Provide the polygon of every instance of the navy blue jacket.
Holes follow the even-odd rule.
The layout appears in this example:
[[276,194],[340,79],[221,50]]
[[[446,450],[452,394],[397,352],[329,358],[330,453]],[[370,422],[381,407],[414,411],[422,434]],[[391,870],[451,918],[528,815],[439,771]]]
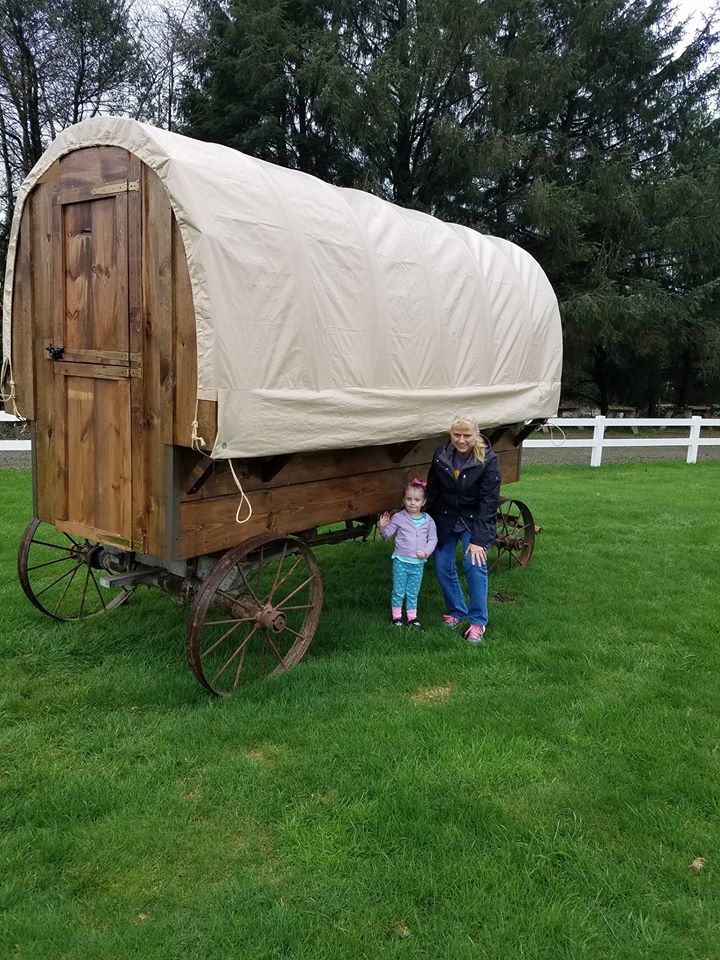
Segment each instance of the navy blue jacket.
[[488,446],[483,464],[471,456],[456,480],[452,464],[453,447],[450,442],[435,451],[428,475],[426,491],[427,503],[425,508],[435,521],[440,545],[448,539],[459,519],[470,533],[470,542],[487,549],[494,544],[496,535],[496,522],[500,485],[500,470],[496,455]]

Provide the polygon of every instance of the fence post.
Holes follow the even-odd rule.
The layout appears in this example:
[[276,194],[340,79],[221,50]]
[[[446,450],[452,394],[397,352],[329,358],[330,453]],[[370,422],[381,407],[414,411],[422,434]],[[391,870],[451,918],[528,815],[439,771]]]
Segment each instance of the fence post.
[[596,467],[600,466],[602,461],[602,453],[605,425],[606,420],[605,416],[599,415],[595,418],[593,438],[593,443],[591,457],[591,466]]
[[697,458],[700,436],[702,417],[698,416],[692,416],[691,423],[688,447],[687,458],[686,463],[693,464],[697,462]]

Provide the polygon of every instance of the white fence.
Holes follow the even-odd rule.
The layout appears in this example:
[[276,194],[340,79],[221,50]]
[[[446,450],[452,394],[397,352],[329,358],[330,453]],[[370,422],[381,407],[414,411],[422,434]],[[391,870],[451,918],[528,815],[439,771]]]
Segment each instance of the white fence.
[[[626,418],[611,418],[597,416],[590,418],[554,418],[549,420],[547,425],[551,433],[549,439],[529,439],[524,441],[524,447],[531,448],[559,449],[566,448],[589,448],[591,452],[591,466],[601,466],[603,449],[614,447],[686,447],[687,451],[686,461],[690,464],[697,462],[698,449],[703,446],[720,446],[720,438],[703,437],[701,431],[706,428],[720,428],[720,419],[705,419],[698,416],[682,419]],[[604,437],[607,426],[613,428],[627,428],[636,433],[638,427],[673,428],[688,428],[688,437],[660,437],[648,438],[636,436],[620,439]],[[31,449],[30,440],[0,440],[0,450],[18,451]],[[592,438],[566,438],[562,432],[565,428],[593,428]],[[0,410],[0,420],[17,422],[17,418]]]
[[[601,466],[603,449],[622,447],[687,447],[686,463],[696,463],[699,447],[720,446],[720,438],[702,437],[701,430],[708,428],[720,428],[720,419],[709,419],[696,416],[682,419],[630,418],[608,418],[604,416],[583,418],[554,418],[549,420],[547,425],[551,433],[550,439],[530,439],[524,441],[523,446],[529,448],[561,449],[566,448],[589,448],[591,452],[591,466]],[[688,427],[688,437],[647,437],[607,438],[604,433],[608,427],[613,429],[626,428],[637,434],[637,427],[670,428],[674,430]],[[568,438],[563,434],[564,428],[593,428],[592,438]]]
[[[30,450],[32,443],[28,440],[6,440],[0,439],[0,451],[8,450],[13,451]],[[0,411],[0,422],[5,421],[18,422],[16,417],[4,411]]]

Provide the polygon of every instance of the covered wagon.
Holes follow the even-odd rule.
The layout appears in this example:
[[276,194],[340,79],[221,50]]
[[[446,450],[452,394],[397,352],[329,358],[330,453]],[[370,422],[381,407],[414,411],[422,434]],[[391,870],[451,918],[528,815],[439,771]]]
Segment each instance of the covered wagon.
[[[216,693],[232,692],[250,673],[281,672],[299,661],[314,634],[322,601],[322,583],[311,545],[367,535],[378,513],[394,505],[408,476],[423,472],[455,413],[472,411],[494,444],[505,485],[519,477],[521,442],[531,424],[556,413],[560,387],[561,335],[556,297],[538,264],[518,246],[239,153],[120,118],[84,121],[59,135],[20,189],[10,243],[3,306],[4,392],[33,426],[34,515],[20,547],[19,574],[34,605],[56,619],[75,619],[107,610],[124,601],[139,583],[160,586],[191,604],[187,638],[188,660],[198,679]],[[521,563],[527,558],[533,528],[526,513],[515,511],[506,522],[498,546]]]

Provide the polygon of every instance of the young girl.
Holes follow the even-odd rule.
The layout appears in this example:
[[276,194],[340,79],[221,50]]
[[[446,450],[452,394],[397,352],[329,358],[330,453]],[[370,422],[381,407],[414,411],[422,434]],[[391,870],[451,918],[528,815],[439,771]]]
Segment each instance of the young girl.
[[378,522],[378,528],[383,538],[395,537],[395,548],[392,556],[393,568],[393,587],[391,597],[391,613],[393,626],[402,626],[402,606],[405,599],[408,626],[420,629],[421,625],[417,617],[417,604],[425,563],[437,545],[437,534],[434,521],[423,510],[426,500],[424,482],[414,479],[405,486],[403,497],[404,509],[391,516],[387,511],[381,515]]

